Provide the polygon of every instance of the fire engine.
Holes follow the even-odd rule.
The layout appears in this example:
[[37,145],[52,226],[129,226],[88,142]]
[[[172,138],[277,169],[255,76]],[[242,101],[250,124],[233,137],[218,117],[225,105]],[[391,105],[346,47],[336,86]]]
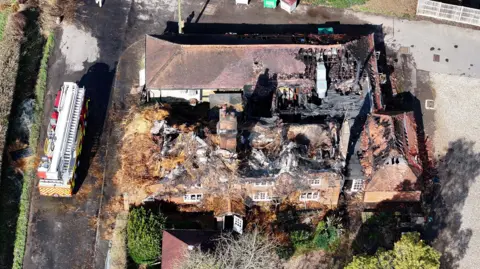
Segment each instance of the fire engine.
[[45,140],[44,148],[45,156],[42,157],[37,170],[37,175],[39,178],[39,190],[41,195],[60,197],[71,197],[73,189],[75,185],[76,174],[76,170],[79,164],[78,158],[81,152],[83,140],[87,123],[87,114],[89,101],[85,96],[85,88],[81,88],[75,83],[66,81],[58,92],[54,103],[54,107],[47,130],[47,136]]

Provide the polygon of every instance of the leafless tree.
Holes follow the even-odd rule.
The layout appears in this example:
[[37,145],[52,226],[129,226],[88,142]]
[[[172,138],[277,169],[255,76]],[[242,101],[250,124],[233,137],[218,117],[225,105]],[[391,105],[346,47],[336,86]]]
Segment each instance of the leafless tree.
[[202,269],[206,268],[231,269],[244,269],[273,268],[280,267],[280,260],[276,253],[276,245],[274,240],[267,236],[263,235],[255,229],[253,232],[237,236],[227,235],[222,235],[216,242],[216,249],[214,253],[206,253],[198,251],[192,251],[187,254],[185,261],[177,268],[182,269]]
[[180,262],[175,268],[180,269],[220,269],[219,263],[217,259],[214,255],[210,253],[202,252],[197,249],[188,251],[185,255],[185,259]]

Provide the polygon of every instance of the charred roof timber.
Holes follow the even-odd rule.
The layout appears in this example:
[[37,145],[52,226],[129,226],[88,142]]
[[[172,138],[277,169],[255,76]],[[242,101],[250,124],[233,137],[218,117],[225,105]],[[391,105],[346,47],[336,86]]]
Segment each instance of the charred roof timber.
[[[343,181],[352,145],[356,144],[355,137],[359,135],[367,114],[372,111],[372,99],[379,100],[379,83],[372,35],[354,38],[343,35],[294,35],[295,42],[287,44],[205,44],[197,45],[179,44],[148,36],[146,42],[146,88],[150,93],[150,97],[182,97],[188,101],[193,98],[200,98],[196,101],[210,100],[210,108],[219,107],[219,119],[216,130],[217,144],[211,133],[202,139],[193,135],[189,138],[195,146],[188,149],[195,158],[189,158],[183,166],[167,176],[165,182],[176,184],[185,182],[185,177],[195,177],[192,183],[203,179],[202,184],[210,182],[275,182],[285,180],[290,184],[307,185],[310,179],[317,177],[326,181],[325,185],[339,187]],[[239,39],[267,39],[278,40],[286,36],[232,35]],[[163,141],[172,141],[173,146],[167,146],[166,152],[173,152],[170,148],[183,146],[184,142],[163,133]],[[241,115],[233,113],[241,111]]]

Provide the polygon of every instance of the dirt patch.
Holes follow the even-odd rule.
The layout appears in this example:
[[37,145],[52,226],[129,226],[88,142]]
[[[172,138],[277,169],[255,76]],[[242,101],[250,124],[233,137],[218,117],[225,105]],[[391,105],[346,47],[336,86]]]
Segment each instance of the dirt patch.
[[284,264],[284,268],[289,269],[299,268],[306,269],[317,269],[330,268],[330,256],[323,250],[319,250],[317,251],[311,251],[309,252],[290,259]]
[[352,7],[353,10],[365,12],[377,13],[392,16],[408,18],[413,18],[416,14],[417,0],[405,0],[401,1],[395,0],[370,0],[362,5],[357,5]]
[[103,229],[102,238],[106,240],[110,240],[112,237],[114,231],[116,218],[117,217],[117,213],[124,211],[123,197],[119,196],[115,196],[110,199],[107,203],[104,209],[102,216],[102,224],[107,229]]

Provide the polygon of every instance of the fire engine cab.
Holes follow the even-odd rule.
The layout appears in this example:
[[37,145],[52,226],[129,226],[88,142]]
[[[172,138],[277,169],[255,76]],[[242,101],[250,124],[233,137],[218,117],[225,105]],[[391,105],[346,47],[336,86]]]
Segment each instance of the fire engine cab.
[[66,81],[58,92],[54,103],[54,107],[47,130],[47,136],[45,140],[44,148],[45,156],[42,157],[37,170],[37,175],[39,178],[39,190],[41,195],[60,197],[71,197],[73,189],[75,185],[76,174],[76,170],[79,164],[78,158],[81,152],[83,139],[85,134],[86,121],[89,100],[85,99],[85,88],[81,88],[75,83]]

